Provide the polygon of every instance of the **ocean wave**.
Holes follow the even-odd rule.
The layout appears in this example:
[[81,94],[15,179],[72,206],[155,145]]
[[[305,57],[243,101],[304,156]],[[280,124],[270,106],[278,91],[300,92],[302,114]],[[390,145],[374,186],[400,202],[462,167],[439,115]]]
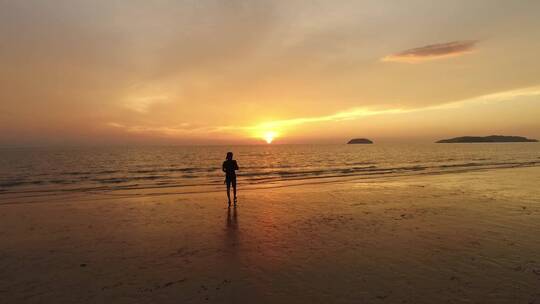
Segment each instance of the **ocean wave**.
[[[91,191],[103,192],[107,191],[145,189],[171,187],[217,186],[223,183],[223,176],[220,168],[213,166],[205,168],[188,167],[180,168],[166,168],[127,170],[97,170],[93,174],[89,171],[68,171],[56,177],[49,174],[50,178],[33,179],[29,176],[28,178],[3,178],[0,182],[0,196],[12,193],[48,193],[62,191],[72,192]],[[300,166],[291,168],[285,167],[261,167],[263,170],[252,170],[244,169],[238,173],[239,182],[250,184],[258,184],[319,179],[332,179],[363,177],[368,178],[380,176],[423,174],[436,174],[486,169],[503,168],[540,165],[540,161],[533,160],[521,161],[481,162],[476,160],[458,163],[428,163],[420,164],[412,161],[408,164],[386,165],[369,162],[356,162],[353,166],[315,167]]]

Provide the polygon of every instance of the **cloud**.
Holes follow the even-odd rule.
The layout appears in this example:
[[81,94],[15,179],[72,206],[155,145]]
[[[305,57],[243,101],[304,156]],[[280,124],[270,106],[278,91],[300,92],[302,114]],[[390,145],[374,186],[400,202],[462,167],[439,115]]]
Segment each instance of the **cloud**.
[[218,129],[214,127],[197,126],[189,123],[181,123],[174,126],[156,126],[134,125],[128,125],[116,122],[110,122],[105,125],[112,128],[123,130],[130,133],[137,133],[158,134],[168,136],[186,136],[192,134],[208,134],[214,132]]
[[142,113],[147,113],[150,107],[151,107],[156,104],[163,103],[165,103],[169,101],[169,97],[164,95],[160,95],[158,96],[148,96],[130,99],[125,102],[125,106],[130,109],[137,112]]
[[389,62],[396,62],[415,63],[423,61],[458,56],[473,52],[475,47],[478,42],[477,40],[463,40],[461,41],[456,41],[429,45],[416,48],[410,49],[394,54],[382,58],[382,61]]
[[157,126],[125,125],[114,122],[108,123],[108,126],[126,131],[131,133],[146,134],[153,134],[174,137],[192,137],[213,135],[217,135],[221,136],[238,134],[253,138],[263,138],[267,132],[275,132],[278,136],[289,129],[303,125],[324,122],[335,121],[354,120],[366,117],[378,115],[392,115],[434,110],[440,110],[464,107],[471,104],[483,104],[510,101],[523,97],[533,97],[540,96],[540,86],[535,86],[518,89],[494,93],[461,100],[454,101],[438,105],[414,108],[389,108],[385,109],[355,108],[344,111],[322,116],[302,117],[281,120],[267,121],[252,125],[226,125],[216,126],[202,125],[196,126],[188,123],[184,123],[174,126]]
[[[423,111],[444,109],[461,107],[468,104],[487,103],[494,103],[514,100],[521,97],[531,97],[540,96],[540,86],[533,86],[519,89],[489,94],[462,100],[453,101],[439,105],[428,106],[415,108],[401,108],[381,109],[357,108],[325,116],[297,118],[291,119],[266,122],[256,125],[242,128],[248,130],[268,130],[279,129],[285,127],[296,126],[308,123],[312,123],[330,121],[352,120],[364,117],[376,115],[399,114]],[[228,127],[221,127],[222,130],[226,130]],[[238,127],[230,127],[233,128],[240,128]]]

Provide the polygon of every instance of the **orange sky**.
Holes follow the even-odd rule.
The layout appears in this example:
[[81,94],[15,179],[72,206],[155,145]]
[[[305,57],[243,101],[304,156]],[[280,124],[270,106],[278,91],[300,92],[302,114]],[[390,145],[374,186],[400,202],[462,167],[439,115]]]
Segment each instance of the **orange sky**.
[[491,0],[463,1],[203,1],[4,1],[0,2],[0,145],[43,144],[158,143],[199,144],[264,143],[264,137],[274,134],[276,143],[338,143],[353,137],[366,137],[379,141],[430,141],[448,136],[506,134],[540,138],[540,2]]

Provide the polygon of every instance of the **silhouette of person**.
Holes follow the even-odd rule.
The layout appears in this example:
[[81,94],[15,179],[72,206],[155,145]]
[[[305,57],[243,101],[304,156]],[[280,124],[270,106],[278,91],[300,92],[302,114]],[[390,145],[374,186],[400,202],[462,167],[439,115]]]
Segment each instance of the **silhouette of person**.
[[225,172],[225,181],[227,188],[228,205],[231,206],[230,189],[232,183],[234,197],[234,206],[237,202],[236,187],[236,170],[240,170],[236,161],[237,160],[233,160],[233,152],[227,152],[226,159],[223,163],[222,167],[222,171]]

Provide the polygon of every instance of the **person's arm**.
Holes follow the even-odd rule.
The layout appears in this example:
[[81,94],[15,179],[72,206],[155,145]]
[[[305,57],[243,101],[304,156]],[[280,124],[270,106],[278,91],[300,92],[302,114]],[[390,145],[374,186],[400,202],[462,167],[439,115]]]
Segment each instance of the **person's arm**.
[[239,170],[239,167],[236,161],[234,162],[235,166],[235,170]]
[[226,162],[223,162],[222,167],[222,171],[225,172],[226,172],[225,163]]

